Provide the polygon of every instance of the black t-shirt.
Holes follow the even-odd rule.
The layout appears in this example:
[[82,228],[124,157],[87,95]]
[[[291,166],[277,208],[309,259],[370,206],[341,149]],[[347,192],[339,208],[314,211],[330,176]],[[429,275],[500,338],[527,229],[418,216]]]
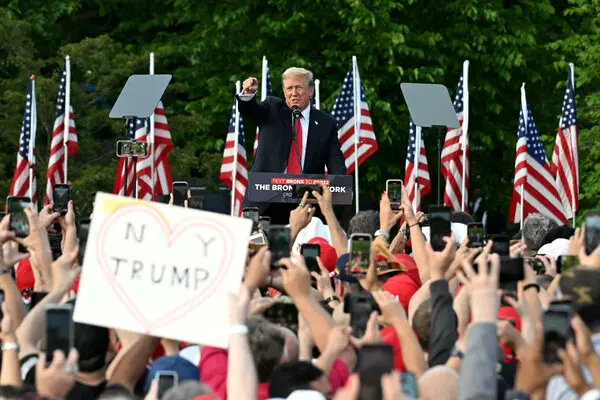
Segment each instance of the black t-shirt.
[[75,385],[67,395],[65,399],[72,400],[91,400],[96,399],[102,394],[107,384],[106,380],[98,385],[94,386],[86,385],[76,381]]

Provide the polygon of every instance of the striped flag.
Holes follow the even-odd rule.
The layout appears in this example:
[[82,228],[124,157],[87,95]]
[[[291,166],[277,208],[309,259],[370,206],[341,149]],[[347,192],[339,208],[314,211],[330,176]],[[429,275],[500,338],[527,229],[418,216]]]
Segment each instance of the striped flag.
[[68,137],[67,141],[68,155],[70,157],[78,151],[78,140],[75,127],[73,109],[67,95],[67,87],[70,74],[68,70],[69,67],[67,63],[62,72],[59,87],[56,106],[56,114],[53,131],[46,181],[47,181],[45,199],[45,204],[53,203],[53,188],[56,183],[67,183],[65,178],[66,174],[64,162],[65,158],[64,136],[65,126],[65,110],[69,109],[68,122]]
[[[261,101],[264,101],[268,96],[272,96],[272,84],[269,70],[268,65],[266,58],[263,58],[263,74],[261,84],[262,85],[261,92]],[[253,156],[255,156],[257,150],[259,137],[259,133],[260,129],[257,126],[255,138],[253,146]]]
[[28,89],[19,143],[19,150],[17,154],[17,158],[16,167],[8,196],[26,196],[31,198],[33,204],[37,209],[36,181],[35,170],[35,157],[34,153],[36,133],[37,115],[35,92],[35,76],[31,76]]
[[[227,134],[220,174],[220,180],[235,191],[235,201],[233,205],[233,215],[238,216],[242,215],[244,197],[248,182],[247,157],[245,146],[244,132],[243,128],[242,117],[239,115],[239,126],[237,144],[237,160],[235,157],[235,139],[236,131],[235,127],[236,119],[236,104],[234,102],[229,123],[229,129]],[[232,183],[235,178],[235,189],[232,188]],[[236,172],[234,177],[234,168]]]
[[[155,143],[154,147],[156,152],[155,161],[155,196],[170,194],[172,182],[167,154],[173,149],[173,145],[163,105],[160,101],[155,109]],[[137,159],[136,168],[136,173],[138,188],[137,198],[147,200],[153,200],[152,195],[151,170],[153,149],[148,146],[148,157]],[[127,162],[127,193],[124,192],[125,172],[125,159],[120,157],[112,193],[129,197],[133,195],[133,186],[134,182],[133,171],[133,158],[129,158]],[[127,140],[142,142],[150,140],[150,118],[129,121],[128,134]]]
[[514,188],[511,201],[509,220],[514,223],[523,222],[530,213],[540,213],[563,223],[567,222],[560,197],[557,190],[554,178],[550,171],[550,167],[535,124],[531,111],[527,104],[524,83],[521,90],[521,105],[516,152],[514,183]]
[[578,208],[579,187],[578,183],[578,140],[577,117],[574,88],[573,75],[573,65],[571,65],[567,83],[557,135],[552,159],[551,172],[556,181],[557,189],[568,218],[572,218]]
[[[355,123],[354,100],[354,92],[355,84],[353,77],[352,69],[351,67],[344,80],[340,93],[336,99],[331,114],[336,120],[338,127],[338,135],[341,145],[341,149],[344,155],[347,172],[349,175],[355,170]],[[370,113],[362,85],[357,71],[358,82],[356,84],[360,89],[360,128],[358,138],[358,164],[361,164],[377,150],[377,143],[372,124]]]
[[[452,128],[448,129],[442,151],[441,158],[442,174],[446,180],[444,195],[444,204],[450,207],[455,211],[465,211],[467,206],[468,196],[469,158],[469,152],[467,131],[468,127],[468,88],[467,84],[468,68],[468,61],[465,61],[463,69],[458,85],[456,95],[454,101],[454,107],[460,124],[460,128]],[[464,194],[465,198],[462,200],[463,170],[463,155],[466,162],[464,166],[465,170]]]
[[[416,126],[411,120],[409,127],[409,136],[407,152],[407,157],[405,167],[405,179],[404,183],[410,199],[413,204],[413,209],[420,210],[421,199],[431,191],[431,185],[425,147],[423,139],[421,135],[421,128]],[[419,150],[418,164],[415,169],[415,154]],[[419,141],[416,140],[419,135]],[[419,148],[417,151],[417,142]]]

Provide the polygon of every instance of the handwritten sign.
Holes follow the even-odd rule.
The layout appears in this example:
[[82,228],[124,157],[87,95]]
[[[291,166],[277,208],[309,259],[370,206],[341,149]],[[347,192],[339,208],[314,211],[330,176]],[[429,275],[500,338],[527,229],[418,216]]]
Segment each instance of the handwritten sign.
[[166,338],[226,348],[228,339],[227,293],[232,291],[237,292],[240,286],[248,248],[248,238],[251,232],[252,221],[218,214],[148,202],[100,193],[96,197],[93,218],[87,243],[77,301],[74,313],[74,321],[130,331]]

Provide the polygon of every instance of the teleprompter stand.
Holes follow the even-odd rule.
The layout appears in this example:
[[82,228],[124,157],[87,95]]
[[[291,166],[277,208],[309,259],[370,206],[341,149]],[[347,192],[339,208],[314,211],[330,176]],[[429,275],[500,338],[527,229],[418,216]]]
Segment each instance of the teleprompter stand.
[[435,128],[437,132],[438,168],[437,204],[441,204],[441,159],[442,143],[445,133],[448,128],[460,128],[459,122],[450,97],[448,90],[444,85],[438,84],[402,83],[401,89],[412,120],[414,124],[420,127],[430,127]]
[[[156,107],[168,85],[173,75],[165,74],[163,75],[133,75],[129,77],[110,113],[109,117],[115,119],[124,119],[126,130],[126,140],[131,140],[129,133],[130,124],[133,123],[135,128],[137,119],[143,119],[148,118],[153,114]],[[136,171],[137,157],[131,157],[133,164],[133,191],[133,197],[137,198]],[[129,157],[125,157],[124,180],[124,193],[127,197],[128,166]]]

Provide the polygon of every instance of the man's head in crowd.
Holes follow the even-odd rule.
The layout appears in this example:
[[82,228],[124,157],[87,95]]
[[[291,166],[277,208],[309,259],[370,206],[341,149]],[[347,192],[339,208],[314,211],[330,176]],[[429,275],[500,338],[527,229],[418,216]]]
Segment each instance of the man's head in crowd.
[[269,396],[273,398],[287,398],[290,394],[296,390],[315,390],[326,396],[331,396],[331,387],[327,377],[320,368],[316,367],[310,361],[296,361],[281,364],[275,370],[271,376],[269,384]]
[[379,228],[379,212],[372,210],[367,210],[365,211],[360,211],[351,219],[349,224],[348,235],[355,233],[365,233],[373,235]]
[[450,221],[453,223],[461,223],[466,225],[469,223],[475,222],[472,216],[469,214],[465,212],[461,211],[453,211],[451,214]]
[[[79,371],[83,373],[91,373],[99,371],[105,367],[106,359],[110,341],[109,331],[107,328],[80,323],[74,323],[74,346],[79,353],[79,359],[78,363]],[[75,299],[68,301],[68,304],[75,305]]]
[[310,100],[314,93],[313,80],[313,73],[310,71],[303,68],[291,67],[286,70],[282,75],[282,82],[286,103],[288,107],[297,106],[302,110],[308,107]]
[[425,352],[429,349],[429,340],[431,323],[432,315],[432,304],[430,299],[428,299],[420,304],[415,312],[413,316],[412,323],[412,327],[416,334],[420,344],[422,348]]
[[534,213],[529,215],[525,220],[523,224],[522,237],[528,250],[535,252],[544,244],[543,240],[545,235],[552,229],[558,227],[557,222],[550,218],[541,214]]
[[258,381],[262,383],[268,382],[274,369],[281,363],[284,355],[285,339],[283,334],[280,328],[261,317],[252,317],[247,320],[249,346],[252,354],[257,372]]
[[551,243],[557,239],[570,239],[570,237],[574,235],[575,230],[571,226],[563,224],[554,228],[550,229],[544,236],[542,240],[542,245]]
[[419,399],[424,400],[455,400],[458,394],[459,374],[454,370],[445,366],[436,366],[429,369],[419,378]]

